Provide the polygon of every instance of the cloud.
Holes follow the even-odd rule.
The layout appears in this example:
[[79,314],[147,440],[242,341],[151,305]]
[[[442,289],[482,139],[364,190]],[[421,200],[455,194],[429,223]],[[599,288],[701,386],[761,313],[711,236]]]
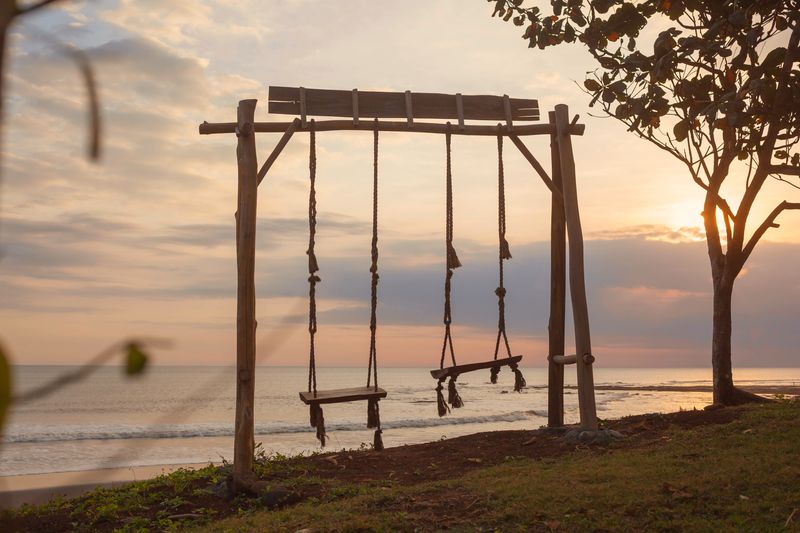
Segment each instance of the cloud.
[[643,238],[649,240],[673,243],[698,242],[705,240],[705,234],[704,230],[698,227],[692,227],[686,226],[678,228],[673,228],[663,225],[644,224],[640,225],[611,230],[593,231],[587,237],[598,240],[613,240],[633,238]]

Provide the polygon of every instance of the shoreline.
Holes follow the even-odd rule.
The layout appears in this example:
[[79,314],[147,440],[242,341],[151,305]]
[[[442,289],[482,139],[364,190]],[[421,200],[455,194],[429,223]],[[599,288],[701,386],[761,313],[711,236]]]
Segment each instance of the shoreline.
[[[59,496],[66,497],[75,497],[98,487],[117,487],[128,483],[149,479],[181,469],[193,469],[207,466],[209,462],[190,462],[186,463],[166,463],[151,465],[122,467],[0,476],[0,508],[15,508],[25,504],[40,504]],[[701,385],[597,385],[596,390],[613,391],[672,392],[711,392],[711,386]],[[776,385],[754,385],[745,388],[751,392],[770,396],[781,395],[800,397],[800,386]],[[576,387],[567,385],[564,389],[573,389]],[[482,431],[476,431],[471,434],[485,433]]]
[[59,472],[5,476],[0,477],[0,509],[19,507],[24,504],[41,504],[59,496],[69,498],[78,496],[99,487],[118,487],[128,483],[150,479],[182,469],[194,469],[206,466],[209,463],[188,463],[180,464],[138,466]]

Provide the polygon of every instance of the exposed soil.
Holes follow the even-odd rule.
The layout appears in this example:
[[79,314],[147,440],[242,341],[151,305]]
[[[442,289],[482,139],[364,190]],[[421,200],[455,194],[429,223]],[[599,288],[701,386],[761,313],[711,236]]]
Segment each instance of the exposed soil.
[[[168,515],[160,505],[141,506],[135,513],[126,512],[105,521],[91,518],[92,510],[76,512],[86,500],[86,496],[75,499],[69,508],[43,514],[33,513],[26,516],[0,517],[4,531],[72,531],[77,530],[110,531],[130,523],[134,517],[167,518],[173,521],[203,519],[199,516],[175,518],[176,515],[193,514],[203,508],[203,515],[217,519],[236,514],[239,508],[286,507],[312,497],[323,499],[330,496],[331,482],[336,486],[351,484],[379,486],[411,485],[423,482],[457,478],[470,471],[501,463],[509,457],[523,457],[537,459],[554,458],[581,449],[595,453],[607,453],[607,446],[570,445],[557,433],[542,429],[525,431],[500,431],[481,433],[429,443],[389,448],[381,452],[367,451],[336,452],[289,459],[280,463],[267,478],[272,490],[260,498],[227,498],[222,483],[213,484],[207,479],[194,480],[181,494],[184,501],[171,507]],[[657,445],[663,442],[671,424],[683,428],[729,423],[740,416],[741,408],[718,409],[635,416],[605,422],[602,427],[622,432],[627,438],[615,441],[614,449]],[[439,522],[447,519],[448,509],[457,509],[460,517],[466,517],[476,502],[474,495],[457,491],[441,491],[426,497],[425,503]],[[409,502],[418,510],[420,502]]]

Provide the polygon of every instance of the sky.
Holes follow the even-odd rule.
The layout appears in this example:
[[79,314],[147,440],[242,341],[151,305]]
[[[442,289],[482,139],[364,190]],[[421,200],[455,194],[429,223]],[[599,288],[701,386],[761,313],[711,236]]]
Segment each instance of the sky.
[[[710,366],[711,284],[700,214],[703,195],[678,162],[591,109],[579,85],[592,66],[579,47],[542,51],[528,49],[517,28],[491,17],[492,5],[482,0],[371,1],[275,0],[105,0],[63,2],[25,19],[13,29],[7,71],[0,207],[0,318],[2,339],[16,364],[72,364],[84,361],[115,340],[138,336],[170,339],[172,347],[154,352],[155,364],[231,364],[235,359],[235,293],[236,138],[231,135],[199,136],[199,122],[234,122],[239,99],[258,98],[257,120],[290,120],[265,112],[269,85],[346,89],[510,95],[538,99],[543,113],[564,102],[586,125],[586,135],[574,139],[581,218],[586,242],[586,276],[595,364],[613,367]],[[437,366],[441,347],[444,233],[444,139],[438,135],[384,133],[380,141],[380,211],[379,362],[386,366]],[[317,135],[319,216],[317,254],[320,263],[318,365],[365,365],[368,347],[372,137],[362,132],[325,132]],[[259,363],[302,366],[307,362],[305,249],[307,244],[308,136],[296,134],[259,189],[256,277]],[[492,355],[497,321],[496,145],[493,138],[453,137],[455,245],[464,266],[456,272],[453,291],[455,345],[460,362],[484,359]],[[734,298],[734,366],[798,366],[800,215],[787,212],[760,244],[737,283]],[[546,365],[549,276],[549,192],[510,142],[505,157],[509,241],[513,257],[506,270],[508,328],[512,349],[533,366]],[[86,95],[75,66],[41,36],[45,34],[86,51],[96,71],[103,114],[103,157],[97,165],[86,160]],[[760,196],[752,220],[760,219],[783,199],[797,201],[797,190],[771,182]],[[525,138],[531,151],[549,168],[547,138]],[[268,155],[280,135],[260,133],[256,139],[260,162]]]

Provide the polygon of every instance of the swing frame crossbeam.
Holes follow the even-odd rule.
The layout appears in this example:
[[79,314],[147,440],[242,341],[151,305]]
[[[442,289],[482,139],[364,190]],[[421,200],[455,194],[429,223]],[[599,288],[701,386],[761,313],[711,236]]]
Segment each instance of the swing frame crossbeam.
[[[551,192],[551,261],[548,369],[548,427],[564,426],[564,364],[575,364],[577,370],[580,424],[583,429],[597,429],[592,365],[595,359],[592,353],[584,273],[583,239],[578,206],[575,163],[571,137],[584,135],[585,126],[570,118],[568,107],[561,103],[548,113],[548,122],[538,124],[515,124],[539,119],[538,102],[501,96],[444,95],[432,93],[389,93],[270,87],[269,113],[296,115],[291,122],[255,122],[256,99],[239,101],[236,122],[212,123],[204,122],[198,126],[200,135],[237,134],[238,194],[236,218],[237,288],[237,380],[233,478],[234,487],[245,488],[253,476],[255,369],[256,357],[255,270],[256,214],[258,187],[295,133],[310,131],[308,116],[343,116],[347,119],[314,121],[315,131],[376,131],[462,135],[504,136],[510,139]],[[386,396],[386,391],[375,387],[334,390],[300,394],[306,404],[327,403],[324,396],[331,395],[331,402],[339,402],[343,396],[355,400],[376,400]],[[519,137],[546,134],[550,139],[551,170],[549,174]],[[565,356],[565,317],[567,280],[569,284],[575,335],[575,358]],[[254,133],[282,133],[281,137],[259,170]],[[440,369],[430,372],[454,371],[477,365],[502,366],[521,356]],[[417,118],[454,119],[456,123],[418,122]],[[467,120],[499,120],[497,125],[465,124]],[[405,116],[406,121],[362,120],[380,118],[399,118]]]

